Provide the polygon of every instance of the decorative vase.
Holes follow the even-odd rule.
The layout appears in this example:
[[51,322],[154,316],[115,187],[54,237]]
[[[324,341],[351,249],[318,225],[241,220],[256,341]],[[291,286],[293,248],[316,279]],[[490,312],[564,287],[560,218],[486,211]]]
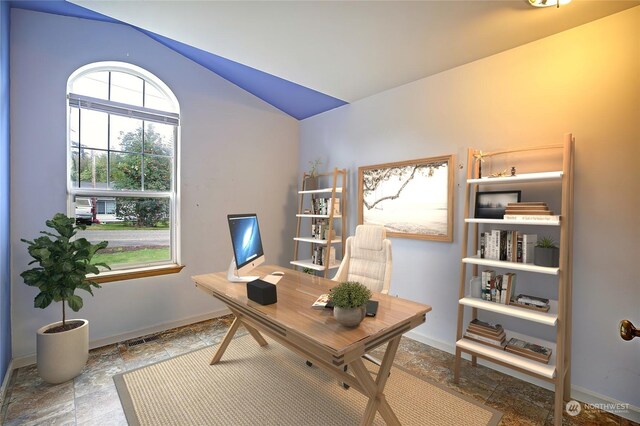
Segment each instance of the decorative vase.
[[318,180],[317,176],[310,176],[305,179],[304,190],[314,190],[318,189]]
[[556,247],[549,248],[536,246],[534,253],[534,264],[539,266],[552,267],[559,267],[559,249]]
[[358,326],[366,314],[366,306],[360,306],[362,307],[350,308],[346,308],[334,307],[334,316],[337,322],[342,325],[348,327],[353,327]]
[[480,299],[482,296],[482,287],[481,278],[477,276],[473,276],[470,281],[470,291],[471,297]]
[[61,321],[47,325],[37,330],[37,367],[40,377],[45,381],[51,384],[58,384],[69,380],[77,376],[85,366],[88,359],[89,346],[88,321],[84,319],[73,319],[66,322],[82,322],[82,325],[71,330],[55,333],[45,333],[45,331],[62,323]]

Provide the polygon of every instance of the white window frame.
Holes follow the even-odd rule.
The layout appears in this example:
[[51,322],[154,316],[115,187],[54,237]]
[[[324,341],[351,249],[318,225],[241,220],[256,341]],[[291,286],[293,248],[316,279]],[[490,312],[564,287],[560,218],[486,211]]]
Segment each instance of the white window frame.
[[[137,277],[178,272],[183,268],[180,264],[180,199],[179,195],[180,157],[180,126],[179,105],[177,99],[168,86],[157,77],[144,69],[131,64],[120,62],[106,61],[86,65],[73,72],[67,82],[67,133],[66,137],[67,163],[66,173],[67,191],[67,210],[70,217],[75,214],[75,197],[122,197],[145,198],[168,198],[170,205],[170,236],[171,260],[141,266],[133,264],[131,268],[102,273],[94,280],[104,282]],[[121,190],[74,187],[71,181],[72,155],[70,136],[70,114],[72,108],[76,108],[96,111],[175,126],[175,140],[173,150],[173,172],[171,189],[167,191]],[[75,80],[87,74],[101,71],[111,71],[125,73],[139,77],[166,96],[173,103],[173,111],[163,111],[76,94],[71,92],[72,85]]]

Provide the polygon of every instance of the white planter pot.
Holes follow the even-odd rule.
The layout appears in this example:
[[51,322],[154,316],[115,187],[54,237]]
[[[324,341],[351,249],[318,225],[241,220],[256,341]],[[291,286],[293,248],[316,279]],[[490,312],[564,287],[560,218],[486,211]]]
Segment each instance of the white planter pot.
[[61,321],[44,326],[37,331],[37,367],[40,377],[45,381],[52,384],[62,383],[75,377],[80,373],[86,364],[88,357],[89,346],[88,343],[88,321],[83,319],[73,319],[66,322],[79,321],[83,323],[80,327],[67,331],[56,333],[45,333],[45,331],[62,323]]
[[337,322],[342,325],[348,327],[353,327],[358,326],[365,316],[366,314],[366,306],[363,306],[355,308],[346,308],[334,307],[334,316]]

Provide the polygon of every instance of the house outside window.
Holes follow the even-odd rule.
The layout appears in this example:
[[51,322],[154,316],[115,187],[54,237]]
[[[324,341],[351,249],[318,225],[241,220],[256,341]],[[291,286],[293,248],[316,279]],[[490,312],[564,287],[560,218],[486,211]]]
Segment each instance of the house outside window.
[[96,211],[98,220],[102,222],[106,222],[110,220],[118,220],[115,215],[116,209],[115,197],[111,199],[103,198],[96,201]]
[[109,246],[94,257],[95,261],[108,263],[115,270],[126,270],[174,264],[178,264],[178,207],[177,162],[179,126],[179,109],[177,100],[168,87],[154,75],[134,65],[117,62],[102,62],[84,66],[72,74],[68,81],[67,93],[68,107],[68,156],[67,179],[69,215],[75,215],[76,222],[87,224],[86,229],[78,234],[92,242],[109,240]]

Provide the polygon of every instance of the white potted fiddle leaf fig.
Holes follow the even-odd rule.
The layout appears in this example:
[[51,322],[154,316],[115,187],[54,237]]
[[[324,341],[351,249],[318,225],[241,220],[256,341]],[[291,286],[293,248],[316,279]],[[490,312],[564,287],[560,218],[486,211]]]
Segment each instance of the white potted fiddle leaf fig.
[[57,232],[41,231],[42,236],[31,241],[24,239],[20,240],[28,244],[28,252],[34,260],[29,264],[38,263],[37,267],[24,271],[21,275],[27,285],[37,287],[40,291],[34,299],[34,307],[44,309],[54,302],[62,302],[62,320],[42,327],[37,332],[37,366],[39,375],[48,383],[61,383],[71,379],[79,374],[85,365],[88,358],[88,321],[84,319],[66,319],[65,304],[76,313],[83,307],[83,299],[74,293],[78,288],[93,294],[92,287],[99,288],[98,284],[87,278],[87,274],[99,274],[98,265],[110,269],[105,263],[92,264],[92,259],[98,250],[106,248],[109,242],[103,241],[97,244],[92,244],[84,238],[74,238],[78,229],[85,230],[85,225],[76,225],[75,218],[70,218],[58,212],[51,220],[46,220],[46,226]]

